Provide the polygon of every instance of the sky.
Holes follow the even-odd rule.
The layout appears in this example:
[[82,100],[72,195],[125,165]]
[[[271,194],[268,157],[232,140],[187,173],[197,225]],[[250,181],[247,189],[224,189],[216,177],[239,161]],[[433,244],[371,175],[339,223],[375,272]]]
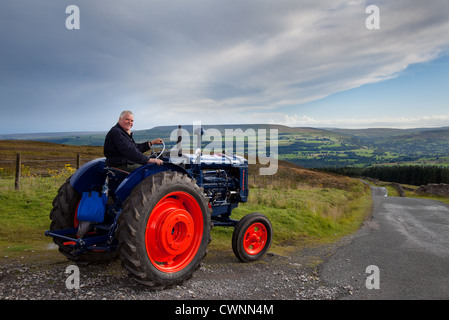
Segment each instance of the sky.
[[[0,134],[51,132],[106,131],[116,123],[122,110],[132,110],[135,118],[133,130],[143,130],[162,125],[192,124],[199,121],[203,124],[280,124],[295,127],[328,127],[351,128],[386,127],[397,128],[436,127],[449,125],[449,0],[407,0],[385,1],[346,0],[155,0],[151,1],[131,0],[1,0],[0,5],[0,109],[2,116]],[[79,16],[75,11],[67,10],[73,4],[79,9]],[[366,10],[371,5],[375,5],[378,11]]]

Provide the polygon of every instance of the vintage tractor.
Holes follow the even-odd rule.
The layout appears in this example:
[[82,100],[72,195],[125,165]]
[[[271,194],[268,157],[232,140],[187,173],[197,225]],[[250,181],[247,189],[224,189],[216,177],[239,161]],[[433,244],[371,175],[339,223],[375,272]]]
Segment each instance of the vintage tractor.
[[230,218],[232,210],[241,202],[246,202],[248,197],[248,161],[241,156],[222,154],[215,155],[189,154],[164,150],[162,150],[152,155],[164,160],[164,165],[147,164],[131,172],[105,166],[105,158],[93,160],[80,167],[60,188],[53,202],[53,208],[50,214],[51,223],[50,228],[45,234],[52,237],[62,253],[71,261],[88,262],[104,261],[120,255],[122,266],[127,270],[129,275],[140,283],[158,289],[168,288],[181,283],[190,278],[198,268],[206,253],[212,226],[223,226],[234,227],[232,242],[233,252],[240,261],[249,262],[257,260],[267,252],[272,240],[272,226],[267,217],[260,213],[252,213],[245,216],[239,221]]

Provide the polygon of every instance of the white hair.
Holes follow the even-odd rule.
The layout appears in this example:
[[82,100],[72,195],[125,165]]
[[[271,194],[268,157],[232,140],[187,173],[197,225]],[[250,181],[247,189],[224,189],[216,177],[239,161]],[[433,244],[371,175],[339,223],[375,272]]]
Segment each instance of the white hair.
[[119,118],[122,119],[126,116],[125,115],[129,114],[133,115],[132,111],[128,110],[123,110],[125,111],[122,111]]

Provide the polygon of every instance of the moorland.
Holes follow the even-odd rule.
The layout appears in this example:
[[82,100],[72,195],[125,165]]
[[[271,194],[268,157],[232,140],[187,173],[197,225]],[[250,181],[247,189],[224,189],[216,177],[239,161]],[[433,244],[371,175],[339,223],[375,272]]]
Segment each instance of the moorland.
[[[231,130],[240,129],[244,134],[252,130],[257,133],[262,129],[276,129],[278,133],[278,155],[279,159],[288,161],[307,168],[345,167],[357,167],[362,168],[374,166],[413,165],[429,165],[449,167],[449,127],[405,129],[391,129],[387,128],[365,129],[309,128],[254,124],[255,125],[202,125],[207,130],[212,128],[220,131],[225,138],[225,129]],[[49,142],[66,145],[91,146],[102,146],[106,132],[81,132],[78,133],[28,134],[18,135],[0,135],[0,139],[13,139]],[[161,126],[146,130],[134,131],[135,141],[143,141],[156,137],[160,137],[166,141],[168,147],[172,147],[176,142],[176,138],[170,139],[171,135],[177,130],[177,126]],[[182,127],[192,134],[193,129],[191,125]],[[211,142],[203,139],[203,146]]]

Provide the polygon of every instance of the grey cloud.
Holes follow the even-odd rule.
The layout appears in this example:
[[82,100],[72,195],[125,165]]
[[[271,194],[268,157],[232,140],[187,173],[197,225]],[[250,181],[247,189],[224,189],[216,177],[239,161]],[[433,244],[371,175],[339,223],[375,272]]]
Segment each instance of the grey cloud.
[[[56,105],[54,112],[62,116],[75,107],[82,113],[97,104],[99,111],[108,108],[118,109],[128,101],[137,108],[150,105],[166,112],[151,118],[169,122],[174,114],[211,113],[223,115],[257,109],[272,110],[288,105],[297,105],[347,89],[393,77],[411,64],[430,60],[448,52],[449,41],[447,37],[449,3],[445,1],[377,1],[381,11],[381,30],[366,30],[365,25],[367,1],[331,1],[265,0],[227,1],[221,0],[173,1],[43,1],[1,1],[0,8],[0,29],[6,31],[0,34],[1,57],[0,98],[18,109],[27,109],[30,104],[41,110],[49,110]],[[77,4],[81,11],[81,29],[74,31],[65,30],[65,7],[70,4]]]

